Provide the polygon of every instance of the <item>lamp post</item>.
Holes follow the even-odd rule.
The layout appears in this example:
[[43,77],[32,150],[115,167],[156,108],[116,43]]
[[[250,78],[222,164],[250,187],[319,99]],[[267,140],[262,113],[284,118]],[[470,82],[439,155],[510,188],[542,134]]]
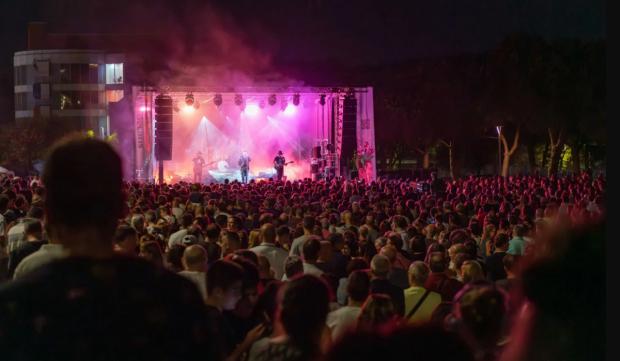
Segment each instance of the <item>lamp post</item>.
[[501,174],[502,165],[501,148],[501,135],[502,127],[503,126],[499,125],[495,127],[498,135],[498,174]]

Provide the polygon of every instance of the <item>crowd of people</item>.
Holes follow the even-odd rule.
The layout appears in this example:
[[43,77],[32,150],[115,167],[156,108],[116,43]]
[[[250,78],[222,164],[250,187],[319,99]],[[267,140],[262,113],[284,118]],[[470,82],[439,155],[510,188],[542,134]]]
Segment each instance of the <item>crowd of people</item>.
[[[123,181],[120,158],[108,144],[92,139],[71,138],[60,143],[50,152],[42,178],[0,177],[0,347],[3,359],[102,359],[317,360],[403,359],[407,357],[465,360],[493,360],[594,359],[603,354],[604,338],[596,339],[604,329],[604,282],[605,178],[587,173],[566,177],[518,176],[439,180],[434,174],[429,187],[419,187],[421,181],[379,179],[372,182],[338,179],[209,184],[149,184]],[[96,168],[90,160],[99,159]]]

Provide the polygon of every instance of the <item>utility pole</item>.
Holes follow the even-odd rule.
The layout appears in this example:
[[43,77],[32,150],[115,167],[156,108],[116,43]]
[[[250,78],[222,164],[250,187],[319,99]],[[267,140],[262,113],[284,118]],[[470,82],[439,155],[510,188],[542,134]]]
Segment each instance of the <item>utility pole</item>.
[[502,165],[501,146],[501,136],[502,126],[500,125],[495,127],[498,135],[497,140],[498,138],[498,174],[501,174],[502,170]]

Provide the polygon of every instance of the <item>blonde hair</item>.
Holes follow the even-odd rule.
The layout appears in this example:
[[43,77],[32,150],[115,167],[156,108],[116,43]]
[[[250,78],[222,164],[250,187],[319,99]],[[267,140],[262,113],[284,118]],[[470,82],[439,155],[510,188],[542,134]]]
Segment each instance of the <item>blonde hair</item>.
[[260,229],[254,229],[249,233],[248,240],[248,248],[252,248],[261,244],[260,236]]
[[468,283],[483,280],[485,279],[484,273],[481,266],[477,261],[471,260],[466,260],[461,267],[463,283]]

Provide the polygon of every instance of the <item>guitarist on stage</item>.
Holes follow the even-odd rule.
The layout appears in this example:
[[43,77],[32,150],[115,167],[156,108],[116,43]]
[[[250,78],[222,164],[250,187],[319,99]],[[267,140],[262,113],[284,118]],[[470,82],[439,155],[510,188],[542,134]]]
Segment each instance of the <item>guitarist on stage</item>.
[[274,159],[274,168],[276,169],[277,173],[277,180],[280,181],[282,180],[284,171],[284,166],[287,164],[284,156],[281,150],[279,150],[277,155]]

